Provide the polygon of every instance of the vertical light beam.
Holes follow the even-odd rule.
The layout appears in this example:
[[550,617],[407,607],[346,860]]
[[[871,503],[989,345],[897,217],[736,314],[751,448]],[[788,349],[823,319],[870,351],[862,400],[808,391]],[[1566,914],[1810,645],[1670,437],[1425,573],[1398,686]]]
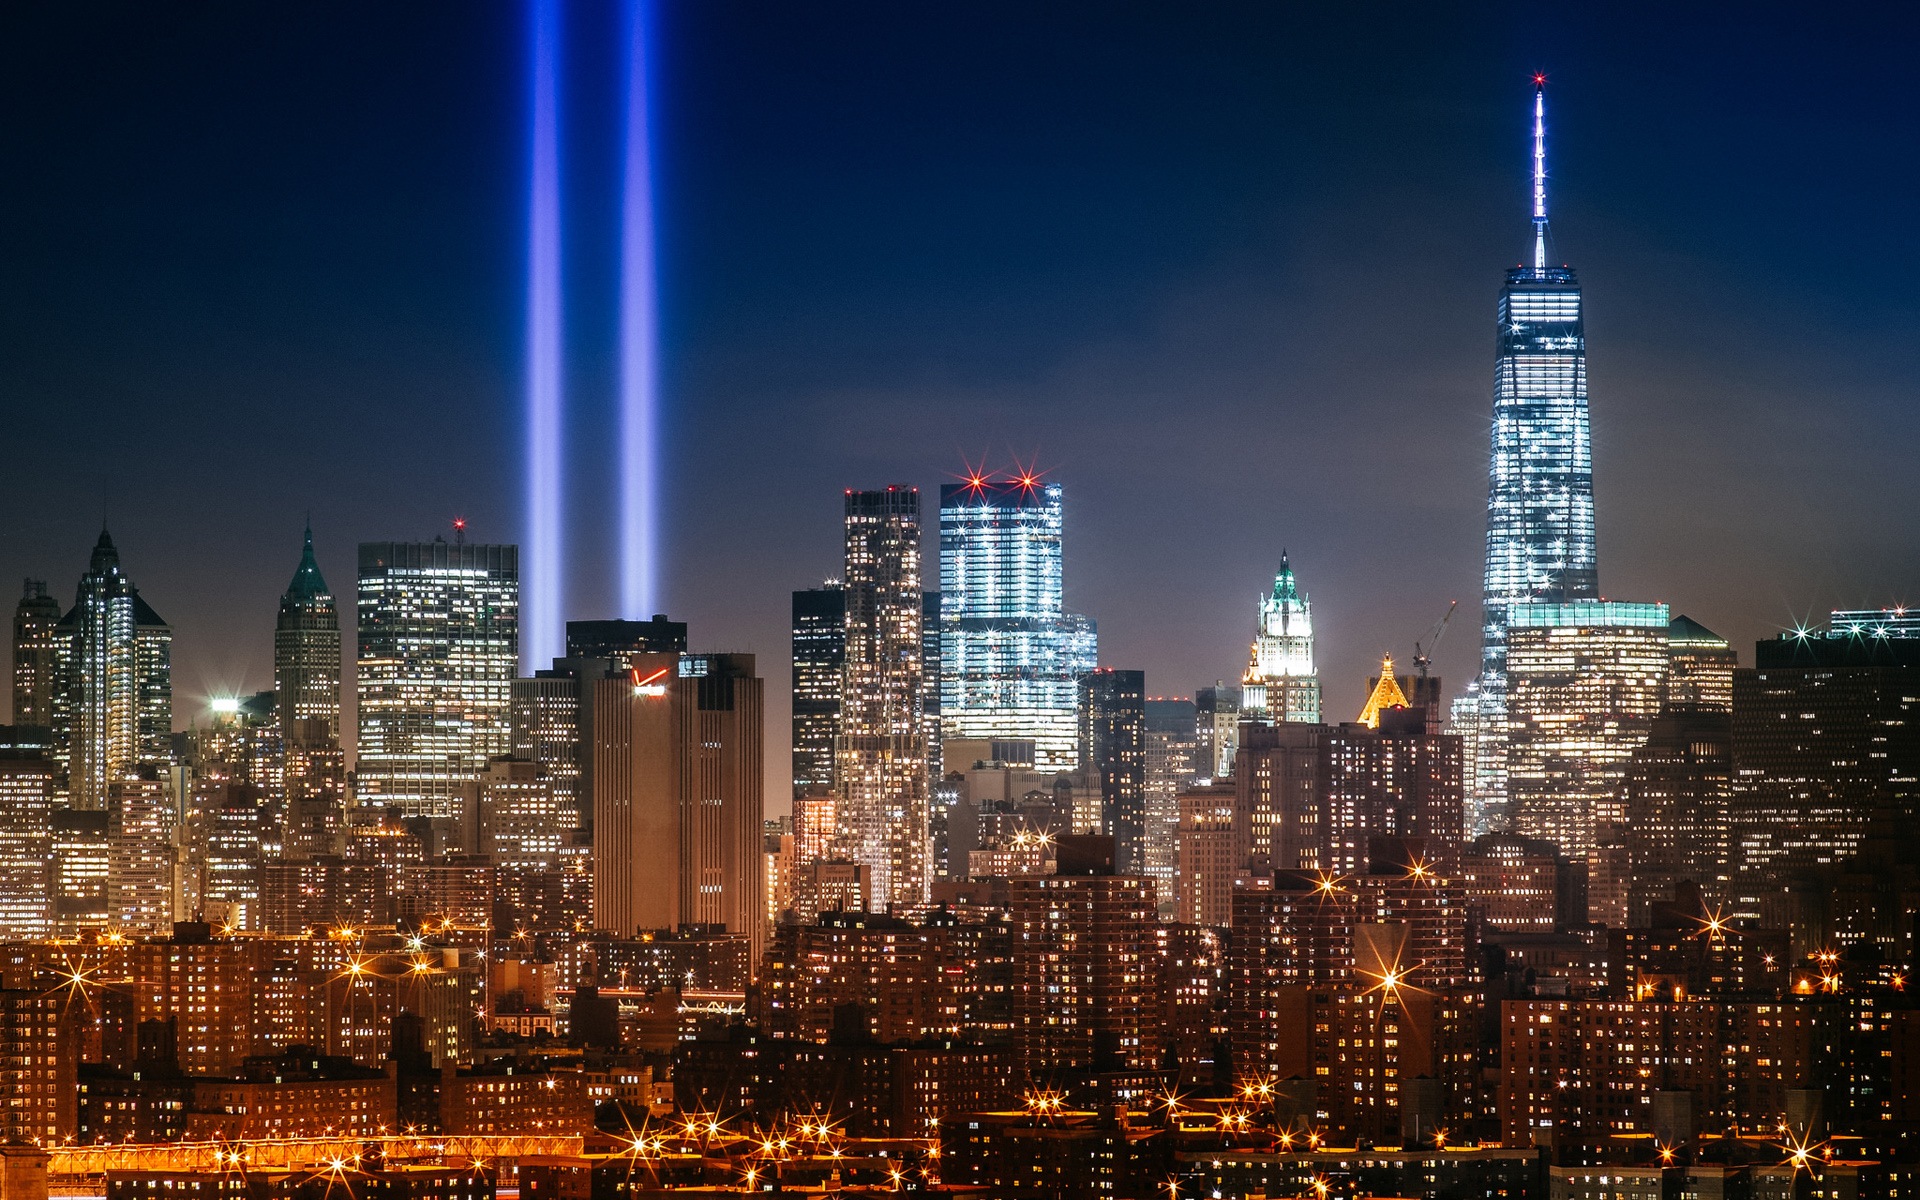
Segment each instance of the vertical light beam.
[[557,120],[559,0],[529,0],[529,197],[526,337],[527,523],[522,578],[521,656],[528,675],[564,653],[562,563],[563,559],[563,357]]
[[620,612],[627,619],[645,619],[658,609],[658,538],[657,305],[653,179],[649,96],[647,0],[625,0],[625,111],[622,225],[620,348]]

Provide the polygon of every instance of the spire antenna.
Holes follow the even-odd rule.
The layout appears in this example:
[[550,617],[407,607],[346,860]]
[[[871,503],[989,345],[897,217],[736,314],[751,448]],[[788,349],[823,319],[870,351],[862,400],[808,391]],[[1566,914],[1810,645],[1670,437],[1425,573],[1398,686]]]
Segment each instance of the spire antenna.
[[1546,242],[1548,218],[1547,213],[1544,120],[1544,74],[1536,74],[1534,78],[1535,88],[1533,136],[1532,221],[1534,232],[1534,271],[1539,272],[1546,270]]

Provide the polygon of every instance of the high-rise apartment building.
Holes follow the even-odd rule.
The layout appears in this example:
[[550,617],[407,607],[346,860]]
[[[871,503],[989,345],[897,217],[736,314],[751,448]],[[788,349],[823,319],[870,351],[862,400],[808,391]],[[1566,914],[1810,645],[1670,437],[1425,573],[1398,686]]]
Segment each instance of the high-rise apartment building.
[[874,491],[847,491],[845,501],[845,653],[833,774],[843,803],[838,814],[852,860],[869,868],[875,897],[889,906],[909,907],[926,901],[931,870],[928,759],[922,700],[923,611],[920,506],[918,489],[902,485]]
[[1651,925],[1655,905],[1668,900],[1682,881],[1694,882],[1711,905],[1730,899],[1729,825],[1733,778],[1731,720],[1728,712],[1692,706],[1669,709],[1653,721],[1648,740],[1630,755],[1624,779],[1625,819],[1622,834],[1630,865],[1626,924],[1637,928]]
[[1920,797],[1920,629],[1899,624],[1900,612],[1870,614],[1836,613],[1827,630],[1803,630],[1756,644],[1755,666],[1734,673],[1732,716],[1733,787],[1730,838],[1738,903],[1742,912],[1764,913],[1776,928],[1794,914],[1769,911],[1767,906],[1802,888],[1809,872],[1857,852],[1875,830],[1907,827]]
[[0,752],[0,936],[12,941],[46,938],[52,931],[52,818],[56,801],[57,778],[53,764],[38,755],[14,757],[10,752]]
[[256,931],[263,930],[261,896],[263,833],[268,823],[268,805],[259,788],[239,780],[215,779],[196,785],[186,814],[180,884],[183,911],[230,931]]
[[[571,813],[578,829],[592,830],[592,688],[595,681],[612,678],[630,678],[630,672],[616,670],[610,660],[601,658],[565,658],[554,660],[551,667],[513,681],[510,702],[511,757],[532,762],[553,791],[557,803]],[[683,647],[665,647],[661,652],[675,652]]]
[[524,887],[532,877],[560,870],[563,850],[576,830],[579,814],[571,795],[562,794],[536,762],[516,758],[495,759],[473,787],[475,842],[480,853],[490,855],[504,885]]
[[1512,607],[1537,601],[1578,601],[1598,596],[1592,465],[1582,291],[1571,267],[1549,265],[1543,88],[1536,87],[1533,114],[1533,250],[1530,264],[1509,269],[1498,307],[1498,343],[1491,442],[1480,677],[1455,706],[1456,722],[1474,733],[1472,791],[1480,825],[1502,816],[1508,799],[1502,742],[1508,728],[1508,632]]
[[74,607],[62,618],[54,636],[58,671],[54,718],[56,756],[65,765],[71,806],[83,809],[106,808],[108,787],[137,764],[169,761],[172,730],[171,629],[143,599],[122,570],[118,550],[103,529],[78,588]]
[[519,589],[517,546],[435,542],[426,543],[366,542],[359,546],[356,793],[362,805],[398,808],[409,815],[448,817],[457,815],[464,787],[481,776],[491,758],[509,753],[510,700],[518,653]]
[[[73,1136],[77,1126],[77,1048],[74,1044],[66,997],[59,992],[36,987],[0,990],[0,1061],[7,1062],[7,1071],[0,1078],[0,1138],[14,1146],[51,1146]],[[9,1162],[5,1168],[10,1192],[16,1185],[21,1193],[28,1193],[28,1183],[20,1177],[29,1173]],[[37,1192],[45,1186],[44,1158],[37,1173]]]
[[762,848],[764,683],[754,674],[754,656],[739,654],[640,654],[633,659],[630,676],[593,682],[593,907],[595,928],[623,934],[695,924],[721,925],[732,933],[749,935],[757,964],[765,933]]
[[1377,729],[1351,722],[1330,729],[1323,740],[1322,807],[1326,827],[1327,869],[1347,875],[1367,869],[1372,840],[1387,836],[1419,843],[1428,864],[1452,865],[1463,841],[1464,802],[1462,745],[1455,735],[1429,733],[1425,710],[1404,707],[1379,711]]
[[944,735],[950,739],[1029,739],[1036,744],[1036,765],[1043,771],[1067,771],[1078,766],[1077,680],[1097,664],[1097,630],[1092,620],[1066,612],[1063,606],[1063,490],[1029,475],[998,477],[975,474],[964,483],[942,486],[940,525],[942,716]]
[[1453,873],[1463,888],[1471,922],[1478,930],[1549,934],[1558,926],[1561,909],[1561,895],[1571,866],[1553,843],[1524,837],[1511,831],[1486,834],[1465,845]]
[[1319,723],[1321,714],[1320,689],[1314,657],[1314,642],[1310,600],[1300,589],[1285,551],[1271,592],[1261,600],[1256,635],[1250,653],[1250,663],[1243,677],[1242,712],[1270,723]]
[[144,765],[110,784],[107,797],[108,829],[107,909],[109,929],[131,936],[156,935],[169,931],[175,918],[175,809],[168,782],[154,766]]
[[62,615],[58,601],[47,592],[45,581],[26,579],[22,598],[16,608],[13,627],[13,724],[50,729],[54,723],[59,660],[57,628]]
[[1237,790],[1237,805],[1245,824],[1243,865],[1252,864],[1275,870],[1324,870],[1328,853],[1324,779],[1324,742],[1330,731],[1325,725],[1282,722],[1270,725],[1246,724],[1231,778]]
[[1112,872],[1111,839],[1097,836],[1063,836],[1058,874],[1018,876],[1009,880],[1009,922],[1013,937],[1013,1033],[1020,1063],[1029,1078],[1043,1081],[1060,1070],[1137,1071],[1157,1068],[1162,1056],[1163,1012],[1157,996],[1154,932],[1158,923],[1154,882],[1148,877],[1116,875]]
[[1665,604],[1600,601],[1512,604],[1504,609],[1507,694],[1507,776],[1514,828],[1523,835],[1553,841],[1570,858],[1581,859],[1597,842],[1617,837],[1624,818],[1620,790],[1629,757],[1646,739],[1666,693],[1668,610]]
[[1123,875],[1146,874],[1147,817],[1146,806],[1146,708],[1144,672],[1099,667],[1080,679],[1080,755],[1083,766],[1098,772],[1101,800],[1101,830],[1115,839],[1116,870]]
[[1219,927],[1230,925],[1235,878],[1246,865],[1246,823],[1238,806],[1235,785],[1231,780],[1197,785],[1178,796],[1179,822],[1177,833],[1177,921],[1187,925]]
[[51,813],[50,906],[53,935],[66,940],[103,932],[109,927],[108,882],[110,873],[109,814],[104,810],[56,810]]
[[792,692],[791,748],[793,781],[796,792],[811,787],[834,788],[834,743],[838,735],[846,641],[846,607],[844,587],[830,582],[822,586],[793,592],[791,608]]
[[1176,832],[1181,822],[1179,796],[1193,788],[1203,773],[1195,704],[1191,700],[1149,698],[1146,702],[1145,834],[1143,852],[1143,871],[1157,880],[1162,897],[1174,895],[1178,858]]

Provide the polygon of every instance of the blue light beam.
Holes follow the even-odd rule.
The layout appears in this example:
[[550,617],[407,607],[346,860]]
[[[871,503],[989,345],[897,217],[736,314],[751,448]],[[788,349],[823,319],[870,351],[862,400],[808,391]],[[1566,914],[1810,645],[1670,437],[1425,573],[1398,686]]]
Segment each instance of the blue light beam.
[[652,148],[649,95],[647,0],[625,0],[625,112],[622,223],[620,347],[620,612],[624,618],[641,620],[658,610],[659,505],[657,383],[657,300]]
[[528,11],[530,110],[526,343],[527,487],[527,524],[522,579],[521,659],[528,675],[564,654],[563,609],[563,378],[560,213],[557,123],[559,0],[530,0]]

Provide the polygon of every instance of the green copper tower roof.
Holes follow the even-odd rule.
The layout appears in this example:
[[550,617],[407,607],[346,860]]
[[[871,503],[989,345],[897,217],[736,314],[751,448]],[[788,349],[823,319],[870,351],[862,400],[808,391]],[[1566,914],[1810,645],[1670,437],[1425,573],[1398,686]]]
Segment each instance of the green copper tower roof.
[[302,559],[283,599],[288,602],[307,602],[333,598],[318,567],[314,552],[312,532],[309,524],[305,532]]

